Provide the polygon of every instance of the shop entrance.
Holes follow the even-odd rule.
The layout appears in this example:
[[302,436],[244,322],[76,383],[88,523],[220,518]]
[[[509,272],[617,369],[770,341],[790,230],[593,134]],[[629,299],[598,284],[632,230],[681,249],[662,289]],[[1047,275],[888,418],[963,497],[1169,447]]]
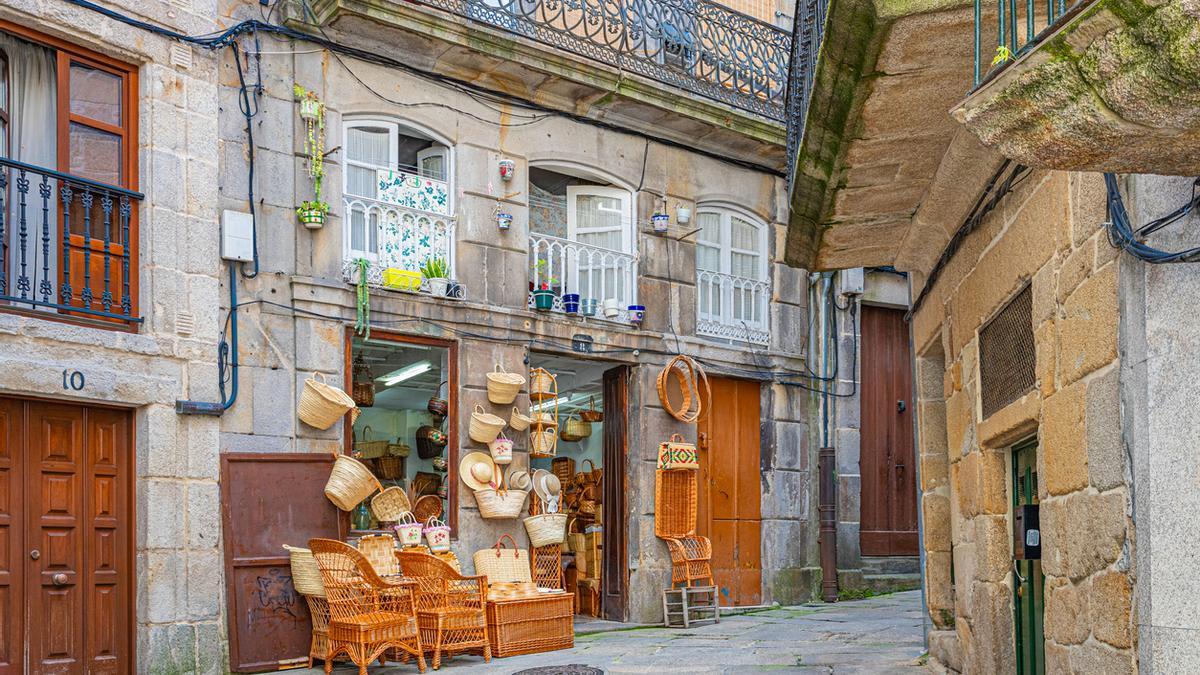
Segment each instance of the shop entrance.
[[556,376],[558,398],[532,403],[532,412],[548,412],[557,415],[559,440],[553,457],[531,457],[531,468],[549,470],[561,479],[563,508],[568,512],[569,531],[567,551],[562,554],[563,577],[567,591],[576,594],[578,615],[625,621],[628,572],[626,561],[625,493],[626,483],[628,368],[607,363],[530,353],[530,368],[542,368]]
[[133,585],[132,531],[133,523],[132,417],[131,412],[79,405],[0,397],[0,520],[0,538],[5,542],[0,568],[0,673],[47,672],[132,672]]

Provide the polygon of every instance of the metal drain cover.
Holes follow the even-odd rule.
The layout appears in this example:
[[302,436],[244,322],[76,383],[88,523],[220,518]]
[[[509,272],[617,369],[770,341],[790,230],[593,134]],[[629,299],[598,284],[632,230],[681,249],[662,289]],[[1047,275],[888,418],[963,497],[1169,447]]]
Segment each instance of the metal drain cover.
[[521,670],[512,675],[604,675],[604,671],[600,669],[580,664],[568,664],[570,665],[552,666],[547,666]]

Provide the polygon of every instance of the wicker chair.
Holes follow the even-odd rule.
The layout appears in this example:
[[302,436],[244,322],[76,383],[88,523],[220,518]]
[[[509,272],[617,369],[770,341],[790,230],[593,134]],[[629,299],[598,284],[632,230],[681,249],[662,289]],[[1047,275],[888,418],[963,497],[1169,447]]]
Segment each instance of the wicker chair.
[[405,578],[417,580],[417,614],[423,645],[433,651],[433,669],[440,668],[442,654],[478,652],[490,663],[491,653],[485,609],[487,582],[485,576],[462,576],[451,565],[435,556],[419,552],[397,551],[396,555]]
[[315,659],[319,659],[325,662],[331,661],[328,627],[330,614],[327,597],[304,595],[310,612],[312,627],[308,668],[312,667]]
[[309,545],[320,569],[330,611],[328,634],[330,643],[324,669],[327,674],[331,672],[333,658],[344,652],[359,669],[359,675],[367,675],[367,664],[377,659],[385,665],[384,653],[391,649],[403,654],[404,661],[409,655],[416,656],[420,672],[426,671],[420,635],[417,625],[414,600],[415,582],[388,583],[382,580],[365,557],[354,548],[338,541],[314,538]]
[[672,586],[682,583],[684,586],[691,587],[694,581],[707,580],[707,586],[715,586],[711,568],[712,549],[710,540],[705,537],[693,535],[683,537],[673,538],[665,538],[672,560]]

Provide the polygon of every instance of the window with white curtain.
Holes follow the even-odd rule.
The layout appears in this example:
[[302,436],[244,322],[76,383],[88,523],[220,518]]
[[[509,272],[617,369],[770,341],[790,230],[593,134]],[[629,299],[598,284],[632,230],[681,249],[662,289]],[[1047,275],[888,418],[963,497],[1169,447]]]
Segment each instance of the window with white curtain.
[[696,223],[698,228],[696,257],[697,279],[698,333],[720,337],[765,341],[768,323],[767,310],[769,298],[769,286],[767,274],[767,225],[730,208],[702,207],[697,211]]

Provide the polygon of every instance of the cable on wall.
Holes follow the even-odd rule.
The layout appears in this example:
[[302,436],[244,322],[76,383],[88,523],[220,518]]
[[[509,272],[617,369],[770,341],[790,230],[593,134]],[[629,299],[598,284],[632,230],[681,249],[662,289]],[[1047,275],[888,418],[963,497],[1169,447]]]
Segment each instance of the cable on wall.
[[1200,207],[1200,177],[1195,178],[1192,184],[1192,193],[1188,201],[1172,212],[1137,228],[1133,226],[1120,192],[1117,174],[1105,173],[1104,177],[1107,195],[1108,220],[1105,224],[1110,244],[1147,263],[1158,264],[1200,261],[1200,247],[1171,252],[1159,249],[1146,243],[1148,236],[1182,220]]

